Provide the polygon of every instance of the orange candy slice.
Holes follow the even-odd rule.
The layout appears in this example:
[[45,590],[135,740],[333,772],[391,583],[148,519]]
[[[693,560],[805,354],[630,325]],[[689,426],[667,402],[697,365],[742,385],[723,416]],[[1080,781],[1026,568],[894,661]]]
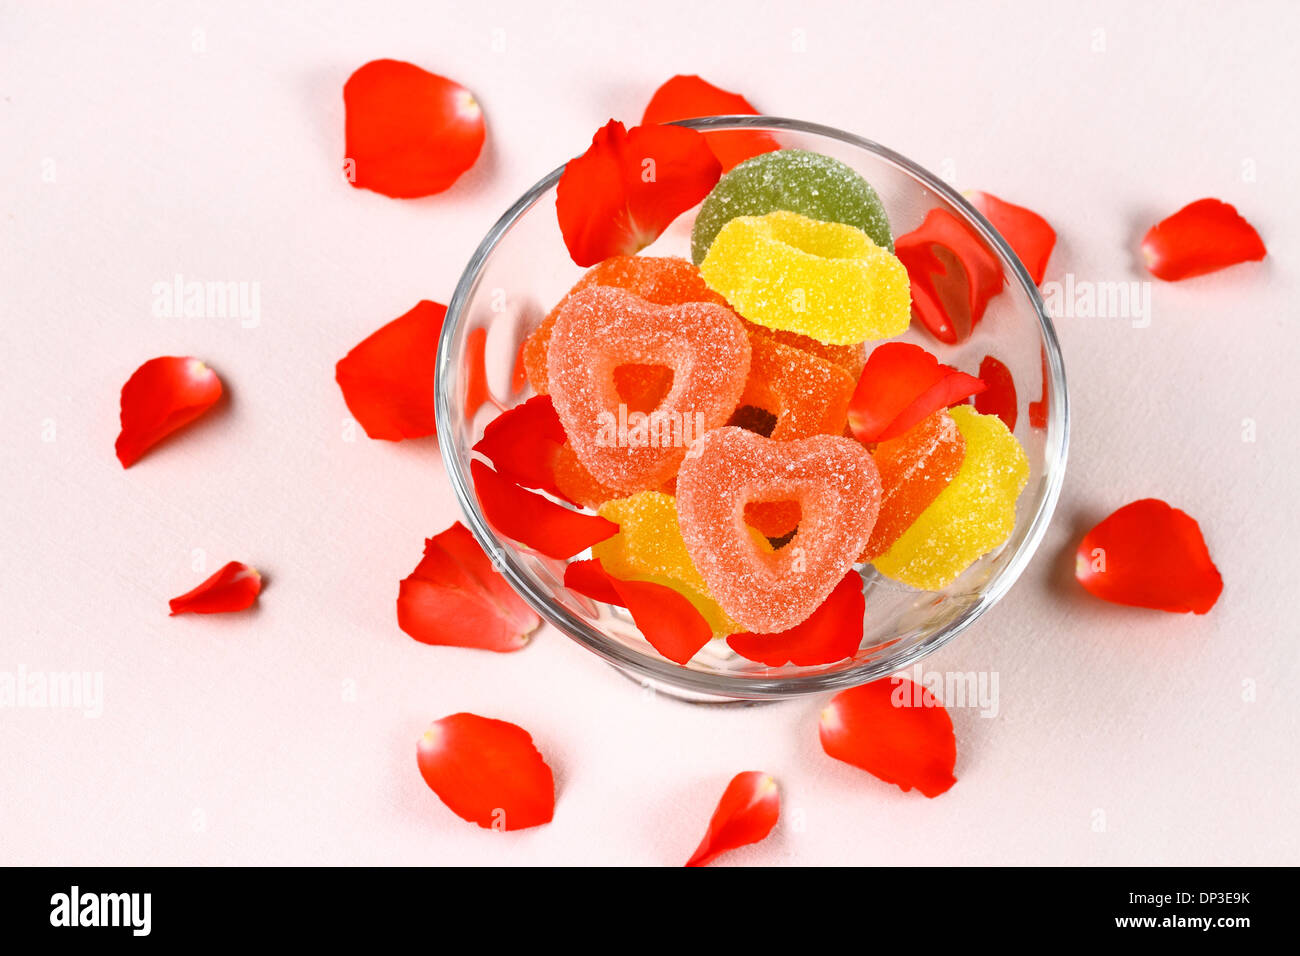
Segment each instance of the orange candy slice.
[[956,475],[965,456],[965,441],[954,420],[946,409],[933,414],[899,437],[877,444],[873,457],[880,473],[883,492],[877,521],[860,561],[867,562],[887,551]]

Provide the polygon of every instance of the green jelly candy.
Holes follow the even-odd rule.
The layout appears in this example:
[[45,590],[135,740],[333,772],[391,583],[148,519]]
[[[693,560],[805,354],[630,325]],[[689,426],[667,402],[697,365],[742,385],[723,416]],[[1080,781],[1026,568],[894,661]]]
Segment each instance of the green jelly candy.
[[874,188],[849,166],[828,156],[800,149],[784,149],[761,154],[738,165],[722,177],[703,202],[692,231],[692,259],[699,266],[716,236],[727,223],[737,216],[761,216],[777,210],[791,211],[816,220],[846,224],[861,229],[878,245],[892,252],[893,243],[887,214]]

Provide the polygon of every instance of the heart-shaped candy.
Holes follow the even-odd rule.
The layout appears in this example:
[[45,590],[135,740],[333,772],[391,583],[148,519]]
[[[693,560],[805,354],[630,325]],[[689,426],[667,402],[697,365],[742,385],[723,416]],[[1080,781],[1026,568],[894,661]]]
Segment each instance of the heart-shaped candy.
[[[750,363],[750,343],[742,322],[728,307],[698,301],[662,307],[619,288],[594,286],[569,295],[556,317],[547,357],[549,386],[555,408],[578,460],[602,483],[625,494],[658,488],[675,475],[688,447],[702,434],[725,423],[735,409],[746,380]],[[650,412],[631,410],[618,388],[617,369],[631,365],[662,366],[672,370],[672,383],[662,401]]]
[[[856,440],[821,434],[797,441],[773,441],[736,426],[709,431],[693,445],[680,470],[677,483],[677,508],[682,533],[691,557],[714,597],[733,618],[753,632],[773,633],[787,630],[805,620],[822,604],[860,554],[875,524],[881,497],[880,475],[868,450]],[[789,499],[800,505],[800,520],[794,538],[782,548],[766,553],[756,545],[744,521],[746,504]]]

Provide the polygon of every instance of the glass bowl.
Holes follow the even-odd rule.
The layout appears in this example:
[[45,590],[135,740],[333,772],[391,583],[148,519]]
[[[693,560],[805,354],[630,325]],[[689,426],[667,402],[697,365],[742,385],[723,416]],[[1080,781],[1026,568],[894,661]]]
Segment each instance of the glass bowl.
[[[993,354],[1009,367],[1018,388],[1017,436],[1029,456],[1030,478],[1018,501],[1016,527],[1006,544],[978,561],[942,592],[921,592],[883,578],[869,566],[861,566],[866,598],[864,637],[856,657],[825,666],[772,668],[740,658],[720,639],[710,643],[685,667],[661,658],[640,635],[627,614],[568,591],[562,584],[565,563],[544,557],[497,535],[482,515],[470,478],[471,449],[499,409],[490,401],[468,415],[466,399],[471,383],[468,360],[483,356],[489,389],[504,408],[521,402],[532,392],[514,371],[520,341],[585,271],[571,262],[556,221],[555,188],[564,167],[554,170],[525,193],[493,226],[470,259],[450,303],[440,341],[436,382],[436,412],[439,442],[446,471],[469,528],[512,586],[544,619],[639,682],[681,698],[703,702],[756,701],[784,698],[857,686],[898,671],[948,643],[1003,596],[1028,564],[1048,525],[1062,482],[1067,450],[1068,408],[1063,364],[1054,329],[1034,284],[1003,238],[951,186],[899,154],[863,138],[825,126],[772,116],[723,116],[681,122],[700,130],[754,129],[769,132],[784,145],[829,154],[858,171],[880,193],[896,237],[916,228],[930,210],[941,207],[965,223],[1000,261],[1006,282],[970,338],[952,347],[939,344],[914,322],[902,340],[921,343],[949,364],[974,372],[985,354]],[[688,256],[694,209],[680,217],[644,254]],[[1033,427],[1026,406],[1040,399],[1046,406],[1045,427]]]

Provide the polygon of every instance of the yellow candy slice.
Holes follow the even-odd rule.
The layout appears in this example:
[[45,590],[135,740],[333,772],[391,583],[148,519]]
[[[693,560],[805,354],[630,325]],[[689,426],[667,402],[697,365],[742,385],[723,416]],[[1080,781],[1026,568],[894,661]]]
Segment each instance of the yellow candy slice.
[[891,252],[875,244],[862,230],[845,224],[821,222],[793,212],[777,211],[761,216],[740,216],[729,221],[717,235],[699,268],[707,284],[726,298],[743,317],[766,327],[804,334],[827,344],[851,344],[900,335],[910,323],[910,285],[905,267]]
[[1015,502],[1029,479],[1029,462],[1022,447],[998,416],[978,414],[970,405],[961,405],[949,411],[966,441],[965,457],[955,477],[886,552],[872,562],[880,574],[921,590],[938,590],[949,584],[975,560],[1006,542],[1015,525]]
[[610,574],[621,579],[649,581],[673,588],[693,603],[717,636],[743,631],[709,595],[706,583],[689,556],[679,528],[675,497],[653,490],[605,502],[599,509],[600,515],[619,525],[619,532],[593,546],[592,553]]

